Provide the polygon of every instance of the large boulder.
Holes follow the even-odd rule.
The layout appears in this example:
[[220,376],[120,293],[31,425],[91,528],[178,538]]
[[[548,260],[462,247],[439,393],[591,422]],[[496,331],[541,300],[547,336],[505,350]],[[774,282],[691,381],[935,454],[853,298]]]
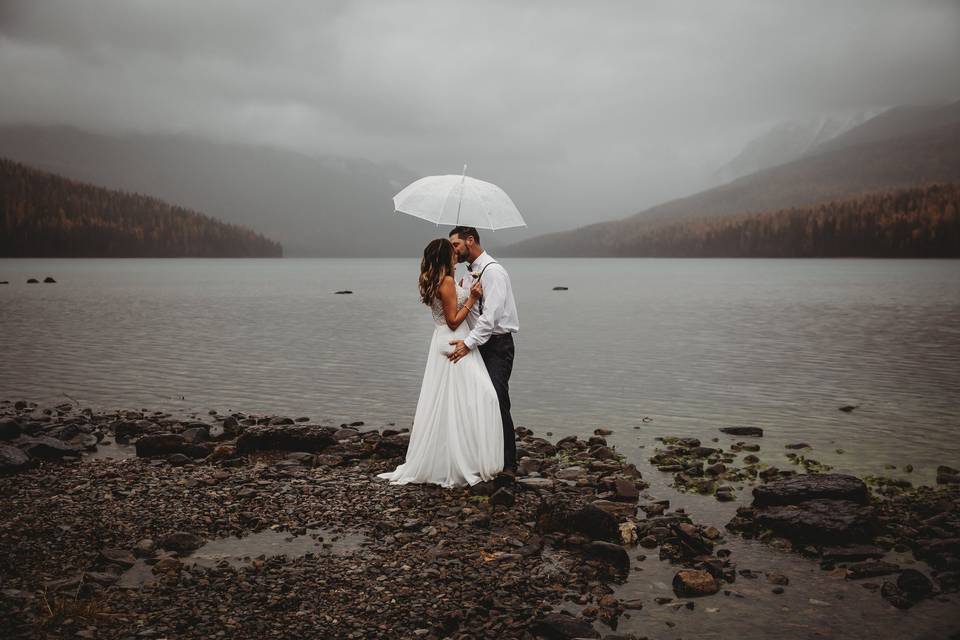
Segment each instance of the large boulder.
[[540,504],[537,516],[537,529],[543,533],[555,532],[574,533],[580,533],[592,539],[615,543],[620,541],[619,519],[611,513],[591,504],[575,510],[568,509],[565,505],[555,500],[547,500]]
[[589,558],[601,561],[611,566],[619,573],[628,573],[630,568],[630,558],[625,548],[621,545],[603,541],[593,541],[584,548],[585,555]]
[[21,428],[19,424],[16,420],[7,418],[8,419],[0,419],[0,440],[13,440],[21,434]]
[[410,435],[409,433],[400,433],[389,436],[384,436],[375,443],[373,449],[373,454],[380,458],[389,458],[405,456],[408,448]]
[[314,452],[321,451],[337,443],[333,436],[335,428],[312,425],[258,425],[246,429],[237,440],[237,450],[241,455],[258,451],[273,450],[308,452]]
[[873,508],[847,500],[818,499],[796,504],[771,506],[756,512],[756,523],[794,541],[800,541],[831,544],[853,542],[862,542],[871,538],[876,532],[877,525]]
[[182,447],[185,443],[184,438],[178,434],[165,433],[163,434],[151,434],[140,437],[135,444],[137,457],[149,457],[161,455],[167,455],[175,453],[180,453]]
[[863,481],[853,476],[841,474],[802,474],[781,479],[753,488],[754,505],[760,507],[775,505],[796,505],[810,500],[825,499],[848,501],[864,505],[869,502],[869,493],[867,487]]
[[30,457],[43,460],[61,460],[64,458],[78,458],[81,454],[76,448],[60,440],[49,437],[44,436],[40,437],[33,437],[23,438],[17,443],[19,448]]
[[7,445],[0,445],[0,475],[10,475],[30,468],[33,464],[29,457],[26,453],[15,447]]

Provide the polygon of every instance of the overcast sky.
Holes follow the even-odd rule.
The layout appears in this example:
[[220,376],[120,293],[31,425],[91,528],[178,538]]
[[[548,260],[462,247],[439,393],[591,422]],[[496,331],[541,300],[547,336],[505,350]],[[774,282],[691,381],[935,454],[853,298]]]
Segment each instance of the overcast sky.
[[99,131],[179,132],[286,147],[313,154],[348,156],[397,163],[420,173],[458,173],[466,161],[472,175],[499,183],[542,230],[625,216],[660,201],[695,191],[751,138],[785,119],[960,98],[960,2],[862,0],[650,2],[452,2],[377,2],[138,0],[0,0],[0,122],[69,124]]

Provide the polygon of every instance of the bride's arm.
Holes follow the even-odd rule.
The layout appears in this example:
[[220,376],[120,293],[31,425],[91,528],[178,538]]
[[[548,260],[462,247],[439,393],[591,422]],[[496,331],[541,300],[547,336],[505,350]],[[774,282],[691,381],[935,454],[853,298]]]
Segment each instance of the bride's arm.
[[465,320],[476,300],[475,296],[472,294],[461,309],[457,310],[457,301],[456,288],[454,280],[451,276],[445,276],[441,282],[438,291],[441,301],[443,311],[447,325],[452,330],[456,330],[463,321]]

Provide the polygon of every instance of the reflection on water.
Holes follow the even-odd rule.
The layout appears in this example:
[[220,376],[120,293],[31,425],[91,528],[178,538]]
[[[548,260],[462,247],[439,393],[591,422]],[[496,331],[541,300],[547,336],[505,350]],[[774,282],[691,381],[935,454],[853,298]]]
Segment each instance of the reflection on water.
[[[295,558],[311,554],[318,556],[348,555],[358,550],[368,539],[363,535],[322,528],[309,528],[302,536],[267,528],[262,531],[248,534],[241,537],[231,537],[211,540],[192,553],[180,559],[185,564],[206,567],[228,566],[237,567],[248,565],[254,560],[280,556]],[[150,561],[139,558],[135,564],[122,574],[116,585],[121,588],[137,589],[157,582]]]
[[[752,579],[739,575],[734,583],[727,585],[716,595],[697,598],[676,598],[671,587],[672,579],[679,567],[658,559],[656,550],[638,550],[649,555],[645,561],[634,560],[632,578],[614,594],[624,600],[639,598],[644,602],[643,609],[621,619],[617,632],[657,638],[751,638],[776,637],[788,639],[843,638],[941,638],[960,629],[960,598],[956,593],[945,597],[946,602],[929,599],[904,612],[889,605],[878,592],[863,587],[870,582],[878,584],[885,580],[848,580],[821,570],[816,562],[791,554],[778,552],[758,542],[727,535],[722,547],[731,550],[738,569],[749,569],[760,576]],[[785,574],[790,581],[782,594],[775,594],[765,575],[769,572]],[[672,598],[681,603],[693,602],[693,609],[674,603],[658,606],[653,599],[658,597]],[[897,557],[902,566],[924,570],[922,562],[914,566]]]
[[239,537],[234,537],[211,540],[184,559],[185,563],[212,567],[224,562],[236,567],[247,564],[253,559],[283,555],[289,558],[300,557],[310,553],[318,556],[333,555],[346,555],[359,549],[366,539],[363,535],[339,532],[329,529],[308,529],[305,535],[296,535],[286,532],[269,529]]
[[[753,425],[765,427],[764,447],[771,452],[790,442],[805,441],[839,469],[875,474],[886,464],[914,464],[916,477],[929,482],[936,464],[960,457],[956,435],[960,394],[960,261],[810,260],[526,260],[507,259],[522,319],[511,391],[516,421],[539,432],[581,433],[601,425],[630,433],[630,442],[665,433],[712,438],[719,425]],[[0,289],[0,348],[9,366],[0,368],[0,398],[60,402],[64,393],[99,408],[156,408],[203,415],[208,409],[255,411],[405,425],[412,421],[432,326],[428,310],[416,300],[417,260],[16,260],[0,260],[0,279],[12,282]],[[57,284],[26,285],[27,277],[55,276]],[[846,404],[859,405],[851,414],[837,411]],[[339,289],[352,289],[354,296],[333,295]]]

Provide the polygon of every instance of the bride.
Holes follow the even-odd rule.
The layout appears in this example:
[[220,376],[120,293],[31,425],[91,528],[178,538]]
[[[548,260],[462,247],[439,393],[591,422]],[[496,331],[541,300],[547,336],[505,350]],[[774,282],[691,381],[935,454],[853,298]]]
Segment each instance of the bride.
[[457,257],[452,243],[442,237],[430,242],[424,250],[419,281],[421,300],[431,308],[435,325],[405,461],[393,471],[377,475],[395,484],[434,483],[446,487],[470,485],[492,479],[503,467],[504,444],[501,417],[497,395],[479,351],[472,350],[455,364],[446,356],[451,340],[463,340],[468,334],[466,319],[472,307],[482,295],[482,286],[478,283],[468,290],[457,285],[454,279]]

